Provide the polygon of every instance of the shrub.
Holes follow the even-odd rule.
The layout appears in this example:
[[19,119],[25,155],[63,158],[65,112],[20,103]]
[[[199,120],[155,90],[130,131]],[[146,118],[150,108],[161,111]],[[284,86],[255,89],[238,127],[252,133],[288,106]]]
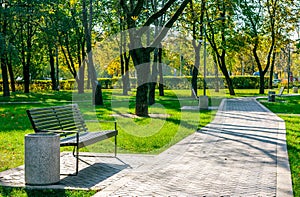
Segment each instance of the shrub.
[[[163,80],[164,82],[165,89],[191,89],[191,84],[192,76],[165,76]],[[249,76],[232,76],[231,78],[235,89],[255,89],[259,88],[259,77]],[[98,81],[103,89],[122,88],[122,79],[117,77],[113,78],[98,78]],[[52,84],[51,80],[32,80],[30,86],[30,90],[33,91],[52,90]],[[217,79],[213,76],[208,76],[206,79],[206,84],[207,88],[214,88],[218,81],[221,88],[227,88],[226,80],[222,76]],[[76,88],[76,83],[75,79],[70,79],[66,80],[60,80],[60,90],[72,90]],[[16,81],[16,91],[23,91],[24,87],[24,81]],[[204,84],[203,76],[199,76],[197,83],[198,88],[202,89]],[[137,81],[136,78],[130,78],[130,84],[132,88],[136,88]],[[265,77],[265,88],[269,87],[268,86],[269,77]],[[0,91],[4,90],[3,89],[3,85],[1,80],[0,83]],[[295,83],[294,85],[299,86]],[[87,81],[84,82],[87,84]]]

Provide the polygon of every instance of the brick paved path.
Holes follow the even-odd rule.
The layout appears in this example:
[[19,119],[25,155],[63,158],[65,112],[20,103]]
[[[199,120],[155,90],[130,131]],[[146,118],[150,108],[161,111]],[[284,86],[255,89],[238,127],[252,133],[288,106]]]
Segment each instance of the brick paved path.
[[215,120],[210,124],[201,130],[190,136],[153,159],[148,163],[139,168],[130,171],[124,176],[95,195],[95,196],[264,196],[292,196],[292,190],[289,165],[287,159],[285,137],[285,129],[284,122],[274,114],[270,112],[253,99],[232,99],[223,101],[218,112]]

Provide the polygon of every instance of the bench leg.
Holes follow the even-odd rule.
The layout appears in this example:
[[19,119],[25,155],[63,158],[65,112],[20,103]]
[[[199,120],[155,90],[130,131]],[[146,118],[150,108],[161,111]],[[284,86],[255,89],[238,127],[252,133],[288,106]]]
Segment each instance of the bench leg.
[[117,137],[115,135],[115,158],[117,154]]
[[[79,163],[79,147],[78,146],[74,146],[73,151],[73,155],[76,159],[76,171],[75,175],[79,174],[78,173]],[[75,153],[75,148],[76,150],[76,156]]]

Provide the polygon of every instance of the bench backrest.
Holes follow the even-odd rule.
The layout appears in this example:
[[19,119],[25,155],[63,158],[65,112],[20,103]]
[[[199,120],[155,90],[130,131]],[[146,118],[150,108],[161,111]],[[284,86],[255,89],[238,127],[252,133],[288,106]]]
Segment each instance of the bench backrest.
[[46,132],[50,130],[55,130],[76,131],[83,132],[87,131],[87,128],[83,118],[77,104],[70,104],[70,105],[41,108],[37,108],[31,109],[26,111],[35,132]]
[[191,87],[192,92],[192,96],[196,99],[198,99],[198,97],[194,89],[192,88]]

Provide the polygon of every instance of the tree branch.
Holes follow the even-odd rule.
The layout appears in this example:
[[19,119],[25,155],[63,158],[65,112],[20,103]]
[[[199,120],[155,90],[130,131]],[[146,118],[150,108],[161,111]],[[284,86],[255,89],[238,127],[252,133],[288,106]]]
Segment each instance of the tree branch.
[[176,0],[169,0],[164,6],[162,9],[155,13],[151,16],[149,18],[145,23],[143,26],[145,27],[146,26],[150,26],[153,22],[164,14],[165,14],[165,13],[171,6]]
[[132,16],[138,16],[140,13],[143,7],[144,1],[145,0],[138,0],[137,4],[132,12]]
[[[161,31],[158,35],[154,40],[150,46],[149,50],[153,51],[155,47],[159,45],[166,35],[175,22],[179,17],[180,16],[187,5],[191,0],[184,0],[184,1],[176,12],[173,16],[164,26]],[[168,4],[170,2],[169,0]]]

